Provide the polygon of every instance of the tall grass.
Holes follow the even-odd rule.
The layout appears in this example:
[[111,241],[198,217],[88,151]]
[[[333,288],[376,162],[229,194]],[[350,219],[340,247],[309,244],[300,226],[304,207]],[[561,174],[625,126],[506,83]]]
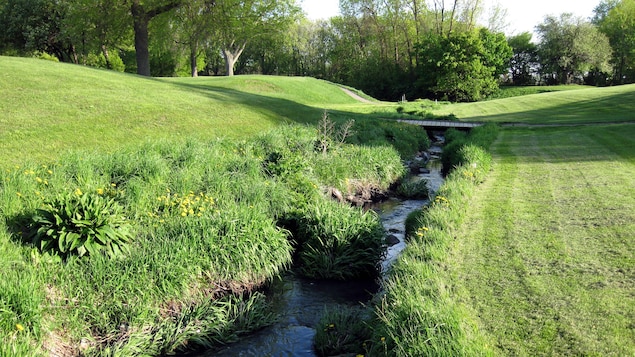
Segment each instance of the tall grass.
[[[373,327],[372,344],[368,354],[375,356],[453,356],[491,355],[491,351],[484,341],[469,314],[454,300],[453,287],[449,285],[451,273],[445,270],[449,249],[468,209],[468,203],[476,185],[486,176],[490,169],[491,157],[485,150],[495,138],[495,128],[487,127],[468,134],[450,133],[450,143],[460,141],[463,145],[457,149],[461,156],[461,161],[447,177],[431,204],[408,216],[406,231],[409,244],[392,268],[384,284],[385,292],[381,302],[376,308],[377,323]],[[482,146],[476,146],[471,142],[478,142]]]
[[[263,297],[255,292],[262,284],[290,267],[294,246],[299,248],[301,269],[311,276],[344,279],[375,274],[383,251],[383,232],[377,216],[343,204],[330,202],[327,187],[341,187],[345,195],[356,195],[364,188],[385,189],[404,172],[398,153],[390,147],[355,147],[345,144],[334,147],[326,155],[315,149],[316,133],[311,127],[285,126],[278,131],[264,133],[250,140],[236,141],[159,140],[109,153],[81,151],[68,154],[58,162],[44,166],[31,164],[7,169],[0,174],[0,250],[3,279],[0,285],[0,324],[3,349],[12,354],[38,353],[98,355],[166,354],[199,346],[211,347],[273,321]],[[127,254],[111,257],[99,254],[81,257],[70,255],[63,260],[55,252],[43,253],[29,241],[27,233],[33,215],[47,200],[61,194],[102,196],[115,201],[135,232]],[[306,240],[281,227],[291,221],[302,222],[302,232],[312,232],[311,238]],[[313,262],[328,257],[326,265],[318,266]]]

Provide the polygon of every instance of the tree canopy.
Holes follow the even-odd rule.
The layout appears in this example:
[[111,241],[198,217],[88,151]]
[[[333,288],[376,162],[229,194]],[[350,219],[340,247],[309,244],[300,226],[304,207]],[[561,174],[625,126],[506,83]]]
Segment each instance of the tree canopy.
[[424,98],[466,101],[479,100],[493,93],[503,81],[515,85],[584,82],[597,85],[632,83],[635,79],[635,0],[601,0],[591,22],[565,14],[547,17],[537,27],[538,43],[534,43],[531,34],[523,33],[507,38],[501,32],[505,27],[505,9],[498,5],[488,11],[482,0],[340,0],[341,15],[327,20],[311,21],[304,17],[296,0],[0,0],[0,54],[53,56],[62,61],[154,76],[191,75],[225,75],[253,73],[312,76],[356,87],[377,98],[391,100]]

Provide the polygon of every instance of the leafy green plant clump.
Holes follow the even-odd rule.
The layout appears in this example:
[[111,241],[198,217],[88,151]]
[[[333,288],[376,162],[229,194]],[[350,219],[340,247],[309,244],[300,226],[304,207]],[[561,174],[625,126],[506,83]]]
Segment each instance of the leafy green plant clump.
[[[129,249],[129,243],[133,238],[131,226],[122,212],[123,208],[113,198],[109,199],[97,193],[83,193],[79,188],[75,192],[58,196],[50,202],[46,202],[46,208],[38,209],[37,214],[33,216],[33,222],[31,226],[32,243],[43,252],[49,252],[65,258],[71,255],[93,255],[99,252],[103,252],[109,256],[114,257],[127,253]],[[100,189],[99,193],[103,194],[103,189]]]
[[372,211],[364,211],[360,208],[355,208],[329,200],[322,200],[309,205],[299,218],[299,231],[297,237],[299,239],[298,258],[301,273],[308,277],[320,279],[330,279],[343,280],[376,276],[379,270],[379,265],[385,252],[384,237],[385,233],[377,214]]
[[314,340],[315,348],[318,356],[336,356],[350,354],[364,355],[368,350],[371,341],[372,333],[369,322],[370,317],[366,310],[359,307],[343,306],[337,306],[337,308],[327,309],[318,323]]

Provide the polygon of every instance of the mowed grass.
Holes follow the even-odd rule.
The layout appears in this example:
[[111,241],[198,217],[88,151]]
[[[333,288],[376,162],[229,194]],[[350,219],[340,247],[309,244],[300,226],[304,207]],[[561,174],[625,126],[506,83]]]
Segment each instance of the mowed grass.
[[137,145],[152,139],[178,139],[193,138],[207,140],[219,137],[238,138],[260,133],[282,123],[317,123],[324,109],[337,111],[334,118],[355,117],[356,108],[363,106],[334,84],[310,78],[243,76],[232,78],[147,78],[69,64],[22,58],[0,57],[0,152],[5,153],[0,160],[0,167],[21,164],[27,159],[43,162],[52,161],[70,149],[111,151],[122,146]]
[[449,262],[457,299],[471,312],[490,345],[500,355],[564,355],[635,356],[635,218],[635,125],[624,125],[503,130],[493,148],[494,166],[489,178],[477,191],[471,203],[469,213],[451,250]]
[[604,123],[631,121],[635,119],[635,84],[622,86],[559,91],[471,103],[460,103],[445,105],[432,112],[438,115],[455,114],[460,120],[502,123],[553,124]]

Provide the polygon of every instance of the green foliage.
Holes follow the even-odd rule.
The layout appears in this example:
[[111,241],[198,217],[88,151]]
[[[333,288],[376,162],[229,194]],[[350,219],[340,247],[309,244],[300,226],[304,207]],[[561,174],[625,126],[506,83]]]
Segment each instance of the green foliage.
[[41,52],[37,51],[39,52],[35,52],[33,56],[35,58],[46,60],[54,62],[59,62],[59,59],[56,57],[49,54],[45,52]]
[[602,72],[610,72],[609,61],[611,57],[611,48],[607,37],[603,34],[592,24],[579,18],[574,18],[572,14],[563,14],[558,18],[551,16],[547,16],[542,23],[537,26],[537,31],[540,35],[542,40],[539,46],[539,56],[542,67],[541,72],[546,79],[548,84],[572,84],[576,78],[581,78],[588,72],[594,70]]
[[305,276],[318,279],[330,279],[343,280],[376,276],[379,271],[379,264],[385,252],[384,237],[384,230],[375,211],[367,211],[329,200],[324,199],[309,204],[299,217],[297,237],[299,270]]
[[396,193],[401,197],[408,199],[424,199],[428,198],[429,192],[426,180],[414,179],[416,180],[407,180],[401,183],[397,188]]
[[42,252],[50,252],[65,258],[71,255],[93,255],[102,252],[112,257],[120,256],[129,252],[129,244],[133,238],[131,227],[122,212],[122,208],[114,199],[103,197],[103,188],[101,194],[91,193],[82,193],[79,188],[75,192],[60,195],[53,200],[45,203],[46,208],[38,210],[37,214],[33,216],[33,221],[30,227],[33,244],[37,246]]
[[513,51],[513,55],[509,63],[513,85],[526,85],[533,84],[534,80],[533,76],[536,71],[538,63],[537,45],[531,42],[532,34],[528,32],[525,32],[508,38],[508,43]]
[[314,339],[315,349],[318,356],[336,356],[346,354],[352,354],[363,355],[367,349],[372,334],[368,320],[367,312],[359,307],[341,306],[335,308],[326,310],[317,325]]
[[110,52],[108,62],[102,52],[98,54],[90,53],[86,58],[86,65],[99,68],[109,69],[120,72],[124,72],[126,67],[121,58],[116,52]]
[[615,84],[635,83],[635,2],[628,0],[620,1],[603,1],[595,11],[598,18],[596,21],[600,31],[608,37],[613,53],[611,63],[613,66],[612,83]]
[[497,79],[506,67],[507,62],[512,55],[511,49],[503,36],[481,29],[481,31],[453,33],[447,36],[428,36],[417,47],[419,55],[424,59],[417,68],[419,75],[418,86],[424,94],[432,94],[438,98],[454,101],[476,101],[482,99],[495,92],[498,87]]

